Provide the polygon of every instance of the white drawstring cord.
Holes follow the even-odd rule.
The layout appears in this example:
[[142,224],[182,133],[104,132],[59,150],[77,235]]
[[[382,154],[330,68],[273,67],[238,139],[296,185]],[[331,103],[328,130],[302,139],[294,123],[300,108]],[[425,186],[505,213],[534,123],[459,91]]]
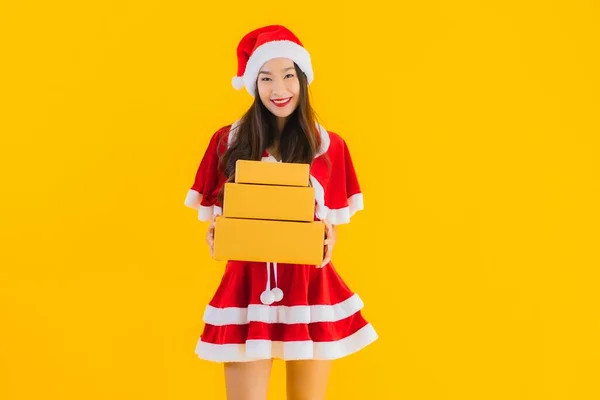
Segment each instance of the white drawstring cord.
[[283,293],[281,289],[279,288],[278,287],[278,280],[277,265],[277,261],[272,264],[274,265],[275,283],[275,288],[271,290],[274,296],[274,300],[277,301],[281,301],[283,297]]
[[267,274],[267,278],[266,289],[261,293],[260,298],[261,302],[266,305],[269,305],[276,301],[280,301],[283,297],[282,289],[278,288],[277,265],[276,261],[273,263],[274,271],[275,288],[271,289],[270,278],[270,262],[266,262]]

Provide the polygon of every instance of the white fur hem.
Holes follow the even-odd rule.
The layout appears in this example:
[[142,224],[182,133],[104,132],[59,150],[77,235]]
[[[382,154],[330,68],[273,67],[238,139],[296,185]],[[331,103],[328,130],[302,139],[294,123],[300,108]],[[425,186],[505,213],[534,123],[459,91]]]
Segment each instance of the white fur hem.
[[286,360],[300,360],[304,359],[325,360],[330,360],[342,358],[358,351],[377,340],[378,336],[372,325],[368,324],[353,334],[337,341],[320,342],[304,341],[282,342],[266,340],[247,340],[245,344],[226,344],[220,345],[203,342],[201,338],[198,340],[195,352],[198,357],[205,360],[217,362],[244,362],[274,358]]
[[349,223],[351,219],[357,212],[364,209],[364,198],[362,193],[360,192],[350,196],[347,200],[348,206],[336,209],[327,207],[325,203],[325,194],[323,186],[320,183],[314,176],[310,175],[310,181],[315,191],[316,209],[316,216],[321,220],[325,220],[325,219],[333,225],[340,225]]
[[364,303],[357,294],[353,294],[351,297],[339,303],[332,305],[288,306],[272,306],[257,304],[251,304],[247,308],[237,307],[218,308],[208,305],[205,310],[203,320],[205,323],[217,326],[232,325],[243,325],[251,322],[278,323],[288,324],[322,322],[335,322],[348,317],[359,311],[364,307]]

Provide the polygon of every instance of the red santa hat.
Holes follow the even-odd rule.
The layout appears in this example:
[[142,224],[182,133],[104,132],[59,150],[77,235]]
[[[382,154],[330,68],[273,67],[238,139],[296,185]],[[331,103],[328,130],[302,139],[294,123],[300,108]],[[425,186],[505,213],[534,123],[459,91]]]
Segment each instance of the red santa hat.
[[237,76],[233,77],[232,81],[233,87],[239,90],[245,87],[252,96],[255,96],[256,82],[260,68],[268,61],[274,58],[284,57],[293,60],[306,75],[310,84],[314,77],[310,55],[298,38],[288,29],[280,25],[270,25],[253,30],[245,35],[240,42],[237,48],[238,67]]

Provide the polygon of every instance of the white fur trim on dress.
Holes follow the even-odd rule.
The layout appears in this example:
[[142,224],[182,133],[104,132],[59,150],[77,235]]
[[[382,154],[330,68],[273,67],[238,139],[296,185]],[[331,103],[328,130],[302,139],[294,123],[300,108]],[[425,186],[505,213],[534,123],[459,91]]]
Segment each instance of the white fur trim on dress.
[[202,194],[192,189],[189,189],[185,199],[184,204],[189,207],[198,211],[198,219],[201,221],[208,221],[212,220],[213,216],[222,214],[222,208],[215,205],[211,206],[207,206],[201,205]]
[[311,61],[311,57],[308,51],[303,47],[294,42],[286,40],[269,41],[263,44],[254,50],[247,62],[243,77],[243,84],[250,95],[255,96],[257,78],[261,67],[268,61],[274,58],[284,57],[292,59],[307,76],[308,84],[312,82],[314,78],[314,74]]
[[215,215],[222,215],[222,208],[218,206],[214,205],[212,206],[201,206],[198,213],[198,220],[203,221],[211,221]]
[[316,158],[328,151],[330,144],[330,137],[328,131],[321,125],[317,123],[318,128],[320,133],[321,141],[321,145],[314,158]]
[[200,205],[202,198],[202,193],[201,195],[198,191],[191,189],[189,189],[186,196],[184,203],[186,206],[197,210],[200,206]]
[[286,360],[299,360],[303,359],[330,360],[342,358],[360,350],[377,340],[378,336],[372,325],[369,323],[355,333],[337,341],[318,342],[308,341],[293,341],[287,342],[264,340],[248,340],[243,344],[213,344],[198,340],[195,352],[199,358],[216,362],[244,362],[265,359],[276,358]]
[[341,208],[330,208],[326,205],[324,200],[325,192],[323,187],[319,181],[314,176],[310,175],[310,180],[315,192],[316,209],[315,214],[321,220],[326,220],[333,225],[339,225],[349,223],[352,216],[357,212],[364,209],[364,198],[362,193],[357,193],[347,198],[348,206]]
[[273,306],[257,304],[250,304],[247,308],[243,307],[235,307],[219,308],[208,305],[205,310],[203,320],[205,323],[217,326],[232,325],[243,325],[251,322],[278,323],[289,324],[323,322],[335,322],[341,320],[350,316],[361,310],[364,306],[363,302],[357,294],[353,294],[351,297],[337,304],[331,305],[289,306]]
[[240,125],[241,124],[241,120],[239,119],[234,121],[231,125],[229,130],[227,148],[231,147],[231,145],[234,139],[237,134],[237,129]]

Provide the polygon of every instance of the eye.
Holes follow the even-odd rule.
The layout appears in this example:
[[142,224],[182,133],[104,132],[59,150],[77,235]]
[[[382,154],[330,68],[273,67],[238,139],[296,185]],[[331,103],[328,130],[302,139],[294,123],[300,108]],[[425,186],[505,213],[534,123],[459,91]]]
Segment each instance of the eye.
[[291,78],[294,77],[294,74],[292,73],[288,74],[284,77],[289,78],[287,77]]

